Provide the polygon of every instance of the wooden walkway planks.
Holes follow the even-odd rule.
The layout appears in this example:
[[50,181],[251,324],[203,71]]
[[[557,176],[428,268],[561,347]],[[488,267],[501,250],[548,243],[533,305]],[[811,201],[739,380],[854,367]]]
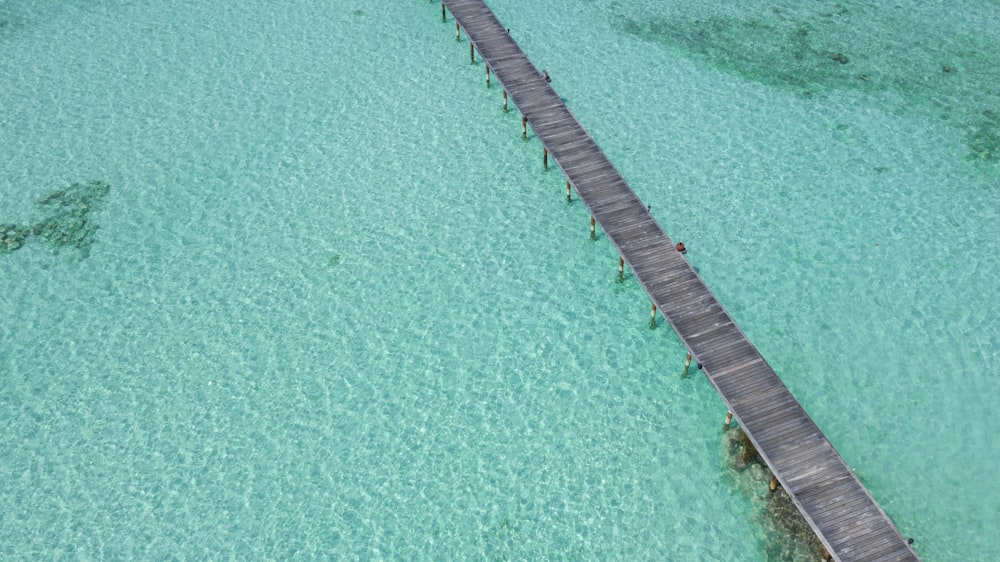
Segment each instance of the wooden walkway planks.
[[910,561],[919,560],[902,536],[800,405],[738,327],[621,176],[482,0],[442,0],[542,143],[660,311],[703,370],[763,458],[833,557],[842,561]]

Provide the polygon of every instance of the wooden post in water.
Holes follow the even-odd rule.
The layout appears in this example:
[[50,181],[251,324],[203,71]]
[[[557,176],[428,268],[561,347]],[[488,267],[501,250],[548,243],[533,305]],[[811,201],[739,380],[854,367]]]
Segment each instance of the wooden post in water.
[[590,240],[594,241],[595,239],[596,241],[595,226],[595,219],[592,215],[590,218]]
[[687,353],[686,355],[683,372],[682,371],[682,376],[685,377],[688,375],[690,364],[691,366],[692,357],[691,353]]
[[527,139],[526,128],[527,130],[527,119],[526,117],[522,115],[522,139]]
[[723,431],[727,431],[731,427],[731,423],[733,418],[733,414],[731,411],[727,411],[725,422],[723,427]]
[[470,41],[469,45],[470,49],[470,64],[475,64],[475,49],[474,44]]
[[546,147],[543,147],[543,166],[545,170],[548,170],[548,151]]
[[571,184],[569,180],[567,178],[566,183],[566,199],[567,203],[571,203]]
[[656,329],[656,313],[657,307],[655,303],[651,303],[651,310],[649,326],[650,329]]
[[446,17],[446,8],[443,1],[442,0],[441,5],[442,21],[445,22],[447,18]]
[[460,26],[458,22],[456,20],[456,41],[460,41],[461,40],[460,35]]
[[624,279],[624,261],[622,256],[620,255],[619,259],[618,268],[618,273],[617,282],[622,283]]
[[490,85],[490,68],[488,64],[485,65],[486,79],[486,85],[489,89]]
[[778,481],[776,477],[772,475],[771,479],[769,483],[769,491],[772,492],[776,491],[776,490],[778,486]]
[[503,110],[505,113],[508,112],[508,95],[506,89],[504,88],[502,92],[503,102]]

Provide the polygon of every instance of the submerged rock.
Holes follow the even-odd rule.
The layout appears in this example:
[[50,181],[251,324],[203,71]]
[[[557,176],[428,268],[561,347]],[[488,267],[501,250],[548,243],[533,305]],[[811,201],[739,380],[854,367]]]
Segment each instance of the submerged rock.
[[21,227],[14,224],[0,224],[0,254],[7,254],[23,247],[28,238],[33,235],[41,238],[53,248],[73,247],[86,257],[93,242],[93,236],[99,227],[90,219],[90,213],[97,208],[110,189],[109,183],[98,181],[92,181],[85,184],[77,183],[41,198],[36,202],[45,216],[33,225]]
[[31,233],[30,228],[21,228],[14,224],[0,224],[0,255],[9,253],[22,247],[25,240]]
[[744,432],[742,428],[738,428],[731,433],[729,448],[733,465],[737,470],[743,470],[759,460],[759,455],[754,445]]

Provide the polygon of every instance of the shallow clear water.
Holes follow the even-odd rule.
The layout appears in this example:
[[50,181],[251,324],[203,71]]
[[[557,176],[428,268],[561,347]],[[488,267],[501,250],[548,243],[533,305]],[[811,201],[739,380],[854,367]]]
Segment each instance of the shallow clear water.
[[[615,254],[606,240],[588,241],[586,210],[564,203],[558,171],[542,172],[537,140],[521,141],[517,114],[501,112],[499,88],[485,89],[482,64],[473,65],[435,3],[394,1],[376,5],[313,2],[61,2],[50,6],[15,0],[0,7],[0,223],[26,227],[52,218],[38,199],[96,179],[111,187],[80,213],[98,228],[79,249],[34,236],[0,259],[0,417],[0,553],[9,558],[74,557],[281,558],[317,554],[353,559],[572,559],[771,560],[805,556],[808,546],[782,540],[764,511],[766,476],[727,469],[724,407],[704,377],[679,377],[684,351],[668,328],[647,329],[648,300],[634,281],[615,284]],[[691,262],[925,560],[986,560],[999,555],[1000,489],[993,478],[998,325],[998,91],[996,3],[878,9],[850,3],[804,8],[778,3],[725,8],[671,3],[492,0],[490,4],[672,237],[686,242]]]

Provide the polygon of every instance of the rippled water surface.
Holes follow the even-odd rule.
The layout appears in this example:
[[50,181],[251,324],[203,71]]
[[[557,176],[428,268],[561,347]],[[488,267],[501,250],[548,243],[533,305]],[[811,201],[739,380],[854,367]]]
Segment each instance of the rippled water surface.
[[[684,350],[666,325],[648,329],[648,299],[633,278],[616,284],[616,256],[606,238],[588,241],[586,208],[565,202],[558,169],[542,170],[538,140],[521,141],[517,112],[503,113],[500,99],[434,2],[76,0],[44,3],[10,0],[0,4],[0,448],[0,557],[24,560],[51,558],[270,558],[562,560],[811,560],[816,548],[785,503],[769,496],[761,467],[732,468],[733,434],[719,431],[726,409],[703,376],[680,377]],[[691,262],[924,560],[989,560],[1000,556],[1000,487],[995,483],[997,393],[1000,208],[1000,6],[994,3],[761,2],[726,6],[645,0],[489,0],[496,13],[672,237],[686,242]]]

